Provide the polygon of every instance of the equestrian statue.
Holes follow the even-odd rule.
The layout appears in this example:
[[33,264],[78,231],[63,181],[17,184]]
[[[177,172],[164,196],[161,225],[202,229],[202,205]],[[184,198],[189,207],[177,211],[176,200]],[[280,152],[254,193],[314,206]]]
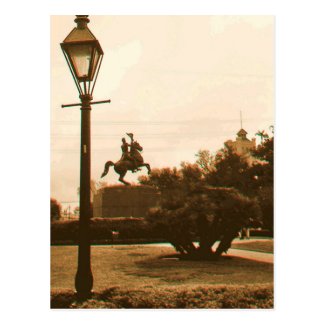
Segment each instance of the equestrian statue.
[[131,141],[130,145],[123,137],[122,139],[122,143],[121,147],[122,153],[120,160],[115,163],[111,161],[107,161],[105,164],[105,168],[103,174],[102,172],[101,178],[107,175],[110,166],[114,166],[114,171],[120,175],[119,181],[126,185],[130,185],[130,183],[124,180],[124,176],[126,175],[127,171],[131,171],[134,173],[140,170],[140,167],[145,166],[147,169],[149,175],[151,171],[150,165],[148,163],[144,163],[144,160],[140,153],[143,149],[139,143],[133,139],[133,133],[125,133],[130,137]]

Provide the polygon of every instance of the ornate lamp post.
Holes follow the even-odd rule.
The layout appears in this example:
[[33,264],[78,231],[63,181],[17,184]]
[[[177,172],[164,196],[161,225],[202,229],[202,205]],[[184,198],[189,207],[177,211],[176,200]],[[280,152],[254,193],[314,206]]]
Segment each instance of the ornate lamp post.
[[90,191],[91,167],[91,145],[90,128],[91,104],[105,103],[111,100],[92,102],[94,89],[104,53],[98,41],[89,29],[87,25],[89,22],[88,15],[77,15],[75,21],[77,25],[64,40],[61,44],[62,49],[77,88],[79,93],[80,103],[64,105],[62,107],[80,106],[81,112],[81,141],[80,164],[80,200],[79,233],[78,268],[75,279],[75,287],[79,298],[84,299],[90,296],[93,285],[93,278],[91,270],[90,253],[90,235],[89,231],[90,227],[91,203]]

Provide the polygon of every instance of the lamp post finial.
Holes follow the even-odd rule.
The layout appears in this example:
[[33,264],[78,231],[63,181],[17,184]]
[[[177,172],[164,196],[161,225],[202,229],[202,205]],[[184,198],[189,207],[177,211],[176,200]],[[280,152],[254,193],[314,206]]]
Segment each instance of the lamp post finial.
[[90,15],[76,15],[77,19],[76,17],[74,21],[77,23],[77,28],[79,29],[83,29],[87,27],[87,25],[90,21],[88,17]]

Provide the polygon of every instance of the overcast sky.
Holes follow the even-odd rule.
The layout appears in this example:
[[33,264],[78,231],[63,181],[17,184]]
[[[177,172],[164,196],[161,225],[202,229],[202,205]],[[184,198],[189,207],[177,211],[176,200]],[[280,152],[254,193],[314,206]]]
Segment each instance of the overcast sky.
[[[274,124],[274,16],[90,16],[89,28],[98,39],[105,53],[94,93],[94,100],[112,99],[110,104],[93,105],[92,113],[92,179],[99,181],[106,160],[117,161],[121,155],[121,139],[128,132],[133,132],[135,137],[143,147],[143,157],[152,167],[177,166],[183,161],[193,162],[199,149],[219,150],[227,139],[234,139],[240,127],[240,110],[243,117],[243,127],[248,133],[249,138],[255,137],[256,130],[269,130],[269,126]],[[78,205],[77,189],[79,185],[80,145],[80,108],[61,108],[61,104],[75,103],[80,99],[59,45],[75,25],[73,16],[52,16],[51,23],[51,196],[62,202],[70,202],[73,207]],[[112,169],[104,179],[110,184],[118,183],[118,175]],[[125,179],[135,183],[138,176],[147,173],[145,168],[138,174],[127,173]]]

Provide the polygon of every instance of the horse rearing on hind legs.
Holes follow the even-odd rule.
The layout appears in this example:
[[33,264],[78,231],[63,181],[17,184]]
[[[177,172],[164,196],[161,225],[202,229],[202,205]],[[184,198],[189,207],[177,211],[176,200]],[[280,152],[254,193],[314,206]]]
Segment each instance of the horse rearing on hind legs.
[[101,176],[101,178],[107,175],[110,166],[114,166],[115,173],[120,174],[119,181],[126,185],[130,185],[130,183],[124,180],[124,177],[128,171],[136,172],[141,169],[138,168],[145,166],[147,169],[149,175],[151,171],[150,165],[144,162],[143,158],[140,153],[143,149],[137,141],[133,141],[133,134],[132,136],[132,142],[130,146],[130,153],[125,158],[123,154],[121,159],[115,163],[111,161],[107,161],[105,164],[105,168]]

